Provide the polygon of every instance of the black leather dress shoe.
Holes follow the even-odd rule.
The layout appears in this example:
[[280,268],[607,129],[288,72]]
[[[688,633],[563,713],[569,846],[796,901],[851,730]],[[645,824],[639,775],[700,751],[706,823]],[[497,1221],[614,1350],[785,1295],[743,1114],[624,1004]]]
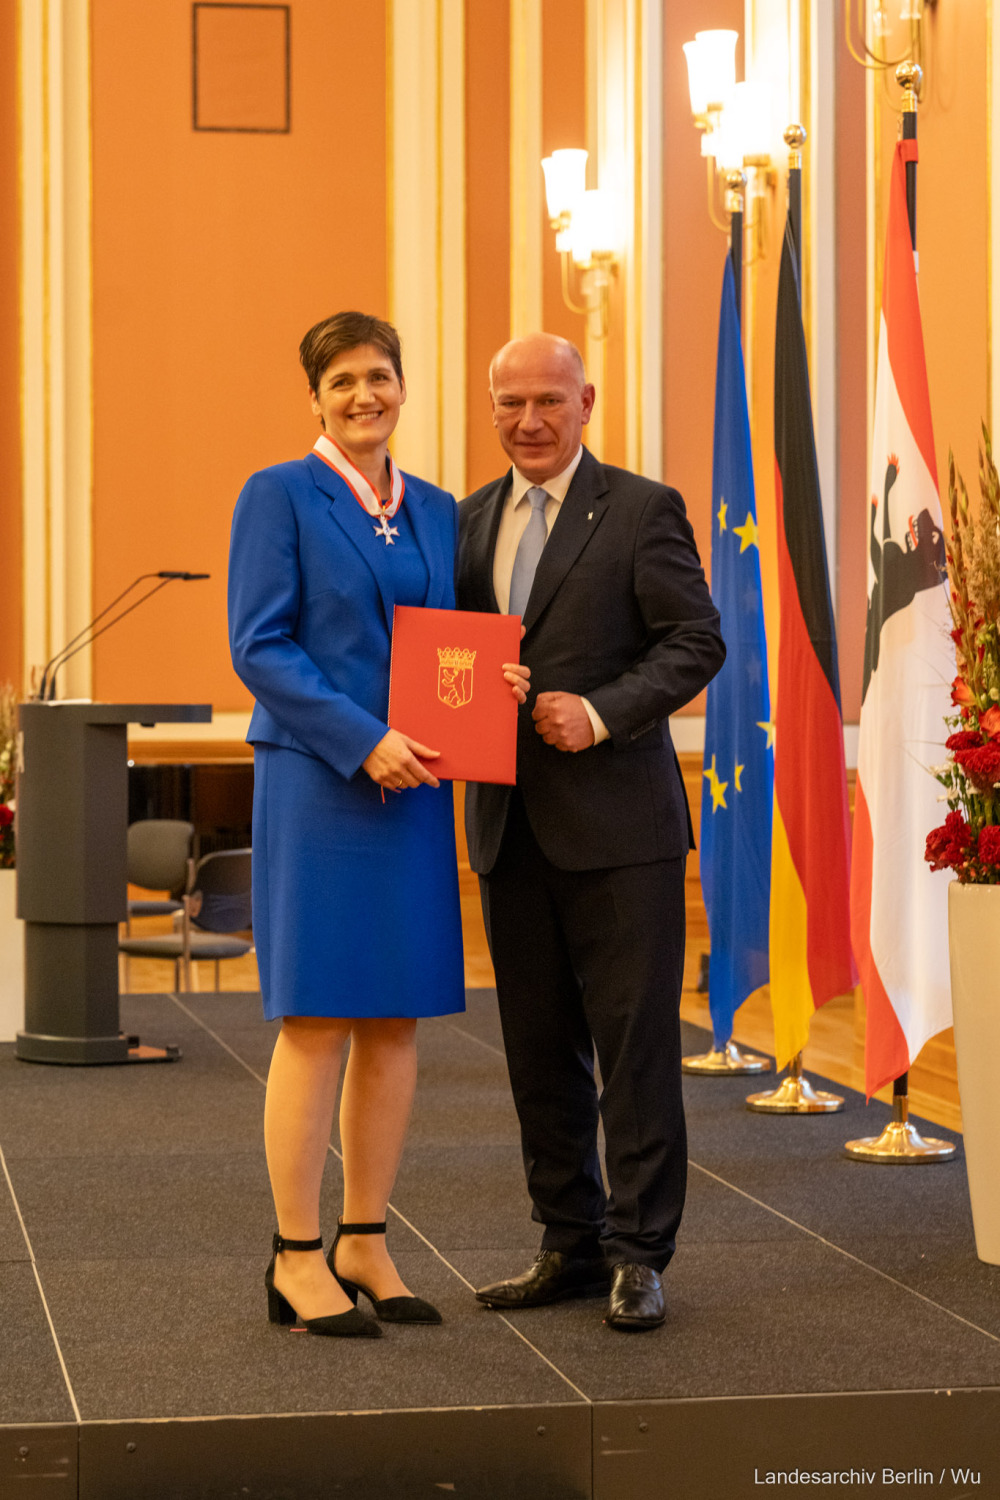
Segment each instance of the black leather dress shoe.
[[642,1331],[662,1325],[665,1319],[665,1304],[660,1276],[653,1268],[634,1263],[623,1263],[612,1267],[612,1281],[606,1324],[621,1331]]
[[571,1257],[557,1251],[542,1251],[526,1271],[515,1277],[485,1286],[476,1291],[476,1299],[490,1307],[510,1310],[541,1306],[567,1299],[603,1295],[608,1289],[610,1272],[603,1258]]

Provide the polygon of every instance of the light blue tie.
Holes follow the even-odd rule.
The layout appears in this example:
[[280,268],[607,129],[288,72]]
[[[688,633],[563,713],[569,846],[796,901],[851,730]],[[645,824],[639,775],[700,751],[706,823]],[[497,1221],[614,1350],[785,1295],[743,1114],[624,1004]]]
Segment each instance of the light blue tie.
[[523,616],[528,602],[535,573],[548,536],[545,515],[545,506],[549,495],[542,487],[532,487],[526,493],[531,506],[531,514],[518,545],[512,570],[508,612]]

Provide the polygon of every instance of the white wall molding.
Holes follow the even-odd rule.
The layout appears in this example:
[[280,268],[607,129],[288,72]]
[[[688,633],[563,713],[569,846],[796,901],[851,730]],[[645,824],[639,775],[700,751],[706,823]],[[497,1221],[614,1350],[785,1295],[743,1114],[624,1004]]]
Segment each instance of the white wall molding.
[[464,7],[460,0],[439,0],[415,6],[408,0],[390,0],[388,19],[388,69],[390,77],[388,135],[390,173],[389,254],[390,315],[403,339],[407,396],[393,444],[393,454],[401,466],[460,495],[465,487],[465,304]]
[[[89,0],[20,0],[18,20],[21,111],[21,358],[23,466],[22,501],[24,550],[24,667],[26,679],[91,618],[93,446],[90,68]],[[85,649],[66,666],[59,683],[68,696],[89,696],[91,689],[91,652]]]
[[998,106],[998,91],[1000,87],[1000,27],[997,23],[997,0],[989,0],[988,13],[988,103],[989,217],[988,260],[990,280],[988,322],[989,386],[991,431],[995,447],[1000,443],[1000,341],[996,333],[996,318],[1000,308],[1000,110]]
[[[706,719],[702,716],[679,714],[669,718],[669,726],[674,748],[679,753],[704,753]],[[857,760],[859,727],[858,723],[844,723],[843,729],[846,768],[850,770],[857,769]]]

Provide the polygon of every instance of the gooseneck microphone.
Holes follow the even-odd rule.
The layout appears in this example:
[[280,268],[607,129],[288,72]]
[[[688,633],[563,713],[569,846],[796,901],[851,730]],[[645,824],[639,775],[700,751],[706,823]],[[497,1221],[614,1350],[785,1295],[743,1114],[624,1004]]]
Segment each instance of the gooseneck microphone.
[[[140,575],[102,610],[45,665],[36,697],[36,701],[54,701],[57,672],[69,659],[88,646],[102,634],[172,581],[195,581],[208,579],[211,574],[172,570],[163,570]],[[152,579],[159,580],[139,598],[95,631],[94,627],[142,583]]]

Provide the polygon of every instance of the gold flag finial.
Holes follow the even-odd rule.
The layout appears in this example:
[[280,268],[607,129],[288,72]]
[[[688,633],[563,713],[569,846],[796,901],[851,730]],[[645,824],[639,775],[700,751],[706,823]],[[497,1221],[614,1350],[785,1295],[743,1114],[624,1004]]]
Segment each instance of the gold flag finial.
[[808,133],[805,127],[800,123],[791,123],[786,129],[783,137],[789,149],[789,170],[802,170],[802,149],[807,139]]
[[895,71],[895,77],[903,90],[902,113],[916,113],[922,89],[923,77],[923,71],[920,65],[910,60],[899,63]]
[[725,201],[725,207],[728,213],[742,213],[744,209],[744,196],[747,180],[747,174],[737,167],[726,172],[725,177],[726,194]]

